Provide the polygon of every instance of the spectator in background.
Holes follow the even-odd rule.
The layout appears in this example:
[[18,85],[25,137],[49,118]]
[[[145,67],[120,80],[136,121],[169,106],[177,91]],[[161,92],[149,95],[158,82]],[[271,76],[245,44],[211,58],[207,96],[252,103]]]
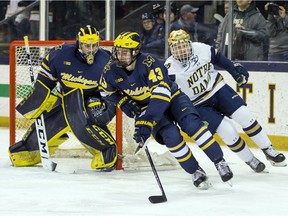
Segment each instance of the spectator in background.
[[229,3],[230,5],[229,0],[225,0],[224,5],[224,10],[225,16],[229,11]]
[[[16,40],[19,39],[23,39],[23,36],[28,35],[29,35],[30,31],[30,21],[29,23],[30,12],[26,10],[25,12],[25,10],[21,13],[20,13],[10,20],[9,19],[8,26],[9,24],[10,41]],[[29,1],[17,0],[11,0],[9,5],[7,7],[5,18],[6,19],[23,10],[26,6],[30,4],[30,2]]]
[[163,10],[163,6],[162,6],[158,3],[154,4],[153,3],[152,9],[152,13],[155,18],[155,22],[158,24],[164,24]]
[[273,3],[267,3],[265,6],[265,11],[269,12],[268,13],[268,18],[267,16],[268,24],[268,29],[270,36],[270,42],[268,60],[271,61],[288,61],[288,16],[286,12],[285,5],[287,9],[287,3],[282,4],[284,6]]
[[[174,1],[173,1],[171,2],[170,3],[170,25],[172,25],[172,23],[178,20],[179,16],[179,9]],[[163,16],[165,23],[166,21],[166,7],[164,7]]]
[[[229,11],[229,0],[225,0],[223,6],[224,17]],[[214,17],[217,21],[219,21],[220,24],[223,22],[224,18],[221,14],[217,13],[216,14],[215,12]]]
[[[267,50],[263,47],[267,46],[268,32],[265,18],[262,15],[256,7],[255,2],[250,0],[236,0],[236,3],[233,8],[233,34],[232,55],[232,59],[237,60],[252,60],[257,61],[265,60],[265,53]],[[217,37],[216,46],[219,50],[227,56],[227,53],[225,53],[225,44],[226,36],[228,32],[229,14],[226,14],[222,23],[219,28]]]
[[164,58],[165,38],[165,30],[163,26],[163,25],[155,23],[155,19],[151,13],[143,13],[141,17],[143,30],[142,31],[140,35],[140,38],[142,45],[141,51],[144,52],[153,54],[158,58]]
[[203,24],[197,22],[196,19],[199,8],[195,8],[190,5],[186,4],[181,7],[180,12],[180,18],[175,22],[171,25],[170,32],[177,30],[182,29],[189,33],[190,37],[193,42],[200,42],[205,43],[210,45],[214,45],[214,38],[216,37],[216,33],[214,31]]

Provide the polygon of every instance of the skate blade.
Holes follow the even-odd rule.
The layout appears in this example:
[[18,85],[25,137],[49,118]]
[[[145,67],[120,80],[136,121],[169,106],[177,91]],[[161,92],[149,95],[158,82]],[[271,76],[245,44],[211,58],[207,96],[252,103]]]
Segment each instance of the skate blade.
[[232,180],[229,180],[224,183],[227,183],[231,188],[233,185]]
[[266,166],[264,170],[260,172],[255,172],[260,174],[263,173],[269,173],[269,170],[267,170]]
[[270,162],[272,166],[279,167],[286,167],[287,165],[288,164],[284,161],[280,162],[277,163],[271,160],[268,161]]
[[210,182],[206,181],[202,182],[198,185],[197,189],[198,188],[200,190],[207,190],[212,187],[212,184]]

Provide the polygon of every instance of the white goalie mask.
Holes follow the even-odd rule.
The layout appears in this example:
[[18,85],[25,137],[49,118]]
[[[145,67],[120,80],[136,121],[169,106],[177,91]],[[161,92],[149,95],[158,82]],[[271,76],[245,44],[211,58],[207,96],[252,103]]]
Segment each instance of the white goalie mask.
[[180,29],[181,30],[176,30],[171,32],[168,39],[168,42],[172,56],[177,60],[184,64],[188,62],[191,57],[193,53],[192,46],[192,42],[188,33],[187,34],[184,30]]

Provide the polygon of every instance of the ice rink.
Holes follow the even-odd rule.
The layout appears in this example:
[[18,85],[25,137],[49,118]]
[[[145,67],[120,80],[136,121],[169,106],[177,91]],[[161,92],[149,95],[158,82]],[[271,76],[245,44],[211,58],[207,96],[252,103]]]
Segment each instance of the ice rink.
[[[223,148],[226,160],[234,173],[233,183],[232,187],[222,182],[214,166],[195,145],[191,145],[192,151],[206,172],[213,187],[206,191],[199,191],[192,184],[191,176],[180,169],[168,169],[160,167],[156,167],[168,199],[167,203],[151,204],[148,200],[148,196],[161,194],[151,169],[115,171],[108,173],[101,173],[90,170],[90,160],[73,158],[65,159],[54,159],[58,164],[58,172],[45,171],[42,167],[16,168],[11,166],[7,153],[9,136],[7,128],[0,128],[1,141],[0,150],[0,215],[7,216],[17,215],[42,216],[50,215],[57,216],[71,215],[118,216],[186,216],[190,215],[197,216],[270,216],[283,216],[288,215],[288,167],[273,167],[266,161],[263,153],[258,150],[252,150],[258,158],[265,162],[268,173],[256,174],[234,154],[228,148]],[[150,143],[150,151],[158,151],[157,144]],[[286,159],[288,154],[285,152]]]

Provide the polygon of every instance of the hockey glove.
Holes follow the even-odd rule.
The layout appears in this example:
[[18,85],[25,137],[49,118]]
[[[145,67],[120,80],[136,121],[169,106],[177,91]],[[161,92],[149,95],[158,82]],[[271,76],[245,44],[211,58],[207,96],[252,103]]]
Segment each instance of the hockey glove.
[[232,76],[236,82],[237,82],[240,87],[244,86],[248,81],[249,75],[248,71],[239,63],[234,63],[234,68],[232,72],[231,73]]
[[90,97],[85,101],[87,110],[90,117],[95,118],[96,118],[100,115],[101,115],[104,110],[106,110],[106,106],[105,102],[100,99],[96,97]]
[[126,96],[122,98],[118,103],[117,107],[121,109],[128,117],[133,118],[137,115],[139,115],[141,113],[141,109],[137,104],[136,102],[130,99]]
[[136,142],[137,143],[138,143],[140,148],[142,148],[147,139],[151,136],[153,126],[153,122],[151,121],[147,121],[140,118],[137,120],[136,118],[135,125],[135,130],[133,138]]

